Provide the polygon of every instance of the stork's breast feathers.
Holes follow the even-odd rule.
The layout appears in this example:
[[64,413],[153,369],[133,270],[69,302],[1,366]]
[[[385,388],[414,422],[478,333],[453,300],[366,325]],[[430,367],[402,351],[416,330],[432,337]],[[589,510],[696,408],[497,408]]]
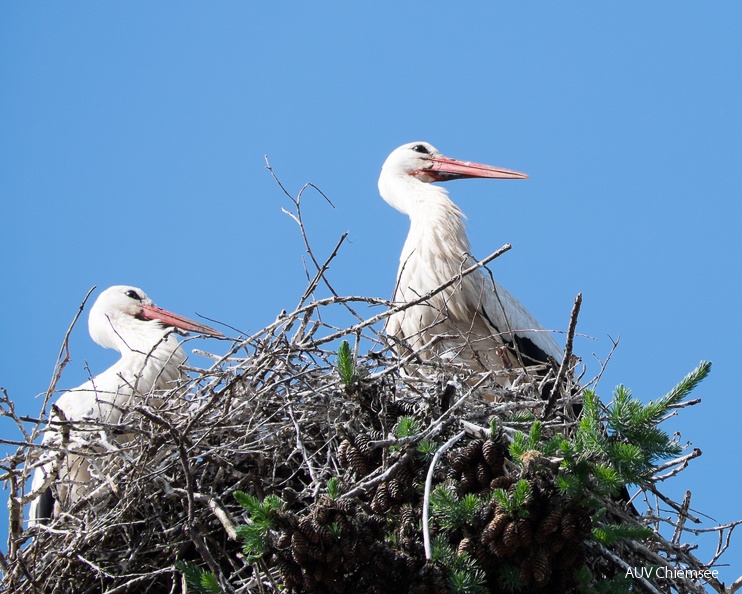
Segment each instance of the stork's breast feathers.
[[[561,350],[552,337],[514,296],[493,281],[487,272],[477,270],[423,301],[391,316],[387,328],[388,333],[405,341],[413,348],[419,347],[442,335],[446,337],[435,350],[439,353],[460,353],[452,357],[463,363],[468,359],[492,362],[496,357],[493,353],[503,344],[516,345],[532,361],[545,361],[547,357],[561,358]],[[396,304],[408,303],[425,295],[459,273],[460,269],[453,269],[450,261],[440,260],[440,266],[422,266],[420,258],[410,257],[400,271],[400,277],[394,300]],[[473,355],[474,351],[480,352],[481,356]]]

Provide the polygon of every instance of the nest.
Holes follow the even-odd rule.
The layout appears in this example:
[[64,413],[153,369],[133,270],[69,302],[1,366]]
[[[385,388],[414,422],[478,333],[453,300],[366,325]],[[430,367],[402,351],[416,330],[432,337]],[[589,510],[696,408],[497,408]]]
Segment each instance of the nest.
[[[651,509],[642,517],[611,497],[603,502],[616,522],[655,528],[653,537],[641,542],[628,540],[608,549],[591,539],[597,509],[560,493],[556,486],[559,464],[535,451],[515,461],[508,448],[515,434],[532,426],[521,414],[544,412],[543,386],[524,378],[516,389],[503,389],[493,373],[478,374],[453,366],[395,357],[380,328],[388,312],[366,319],[355,311],[368,306],[391,306],[381,300],[356,297],[311,298],[324,278],[327,263],[320,265],[297,309],[250,337],[239,339],[208,370],[193,370],[192,378],[173,388],[157,405],[141,403],[127,412],[120,425],[89,425],[90,439],[79,448],[95,459],[99,477],[89,495],[45,526],[23,530],[24,485],[43,451],[34,443],[37,433],[26,434],[3,464],[11,505],[9,552],[2,560],[2,591],[16,593],[168,592],[193,591],[175,564],[185,560],[212,574],[223,592],[432,593],[457,591],[448,566],[430,559],[430,543],[450,547],[452,559],[467,559],[484,591],[554,592],[585,591],[579,570],[586,568],[594,583],[623,575],[628,567],[706,568],[682,542],[690,502],[675,504],[674,538],[661,536],[659,510]],[[271,495],[281,498],[259,555],[248,555],[238,534],[252,519],[234,495],[241,491],[261,500]],[[543,425],[544,436],[573,432],[581,391],[562,382]],[[472,495],[484,503],[462,524],[449,526],[429,513],[431,493],[440,485],[454,503]],[[701,581],[682,577],[667,578],[660,587],[647,578],[632,580],[636,591],[657,592],[668,586],[679,592],[705,592]],[[338,372],[338,346],[343,339],[355,346],[352,377]],[[516,510],[491,495],[496,491],[512,498],[519,487],[528,494]],[[6,394],[2,412],[24,427]],[[401,422],[413,423],[412,435],[395,433]],[[343,326],[327,321],[352,316],[354,322]],[[687,465],[687,456],[664,469]],[[731,531],[730,526],[713,528],[722,535]],[[709,582],[719,592],[725,591],[722,583]]]

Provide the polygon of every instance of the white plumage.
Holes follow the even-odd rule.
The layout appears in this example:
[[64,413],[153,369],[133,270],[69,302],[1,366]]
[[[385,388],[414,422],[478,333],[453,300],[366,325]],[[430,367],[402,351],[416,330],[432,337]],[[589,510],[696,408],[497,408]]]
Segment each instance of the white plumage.
[[[189,320],[155,306],[142,290],[132,286],[113,286],[102,292],[90,310],[89,319],[89,332],[94,341],[105,348],[111,348],[121,352],[121,357],[113,366],[82,385],[61,395],[52,410],[50,421],[91,421],[112,424],[118,423],[124,409],[138,399],[165,390],[182,377],[181,367],[187,358],[176,338],[175,328],[221,337],[219,332],[199,323]],[[32,525],[47,519],[73,504],[87,493],[91,477],[89,462],[84,456],[69,453],[61,457],[50,451],[51,460],[35,471],[31,489],[42,494],[30,504],[30,521]],[[51,423],[44,436],[43,444],[59,446],[62,440],[61,426]],[[84,423],[80,423],[78,430],[71,430],[69,446],[77,446],[92,433],[84,430]],[[54,495],[50,486],[56,476],[57,484]],[[57,408],[65,418],[60,418]]]
[[[420,351],[421,356],[428,359],[439,357],[466,365],[476,370],[502,370],[548,362],[549,357],[560,361],[562,351],[553,338],[515,297],[494,281],[486,271],[479,269],[428,300],[392,315],[388,320],[387,333],[415,351],[434,341],[432,345]],[[469,177],[523,179],[528,176],[517,172],[445,157],[428,143],[415,142],[401,146],[391,153],[383,165],[379,181],[379,192],[386,202],[410,217],[410,229],[401,255],[394,300],[396,304],[407,303],[433,290],[476,262],[472,256],[462,211],[450,200],[446,190],[431,183]]]

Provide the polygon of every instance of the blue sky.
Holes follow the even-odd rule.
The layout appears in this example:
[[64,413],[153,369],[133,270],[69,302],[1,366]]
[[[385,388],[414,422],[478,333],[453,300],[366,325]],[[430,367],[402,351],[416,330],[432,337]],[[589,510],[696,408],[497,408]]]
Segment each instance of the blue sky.
[[[662,395],[703,358],[714,362],[711,376],[696,392],[704,401],[664,425],[705,453],[667,487],[678,499],[690,488],[694,507],[722,523],[742,518],[739,428],[740,251],[742,126],[742,5],[680,2],[455,4],[436,2],[323,3],[150,2],[0,3],[0,265],[2,326],[0,382],[25,414],[38,414],[64,334],[84,295],[92,285],[133,284],[144,288],[159,305],[192,317],[202,314],[246,331],[259,330],[297,302],[304,288],[303,245],[295,225],[280,209],[290,205],[265,169],[264,154],[289,191],[312,181],[333,201],[334,209],[317,195],[305,195],[305,218],[317,254],[324,257],[346,230],[350,237],[329,272],[339,293],[390,297],[408,221],[379,198],[375,182],[386,155],[402,143],[424,139],[449,155],[528,172],[526,182],[463,181],[447,184],[452,196],[467,214],[474,252],[482,258],[507,242],[514,248],[490,267],[498,280],[520,298],[547,328],[566,329],[573,298],[584,293],[577,349],[594,373],[611,348],[608,336],[622,338],[598,389],[605,398],[621,382],[645,401]],[[71,335],[72,358],[59,387],[71,388],[113,363],[117,354],[95,346],[81,322]],[[721,577],[729,583],[742,572],[742,542],[734,543]],[[709,558],[716,540],[698,538],[702,557]],[[15,437],[10,425],[0,424],[4,435]]]

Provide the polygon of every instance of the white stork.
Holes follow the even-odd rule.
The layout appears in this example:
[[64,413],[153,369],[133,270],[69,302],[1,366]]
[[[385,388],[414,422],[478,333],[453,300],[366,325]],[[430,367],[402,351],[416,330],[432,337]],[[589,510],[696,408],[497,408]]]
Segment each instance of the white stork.
[[[560,362],[563,353],[553,338],[515,297],[495,282],[486,271],[479,269],[428,300],[391,315],[387,324],[387,333],[426,359],[438,357],[466,365],[476,370],[520,370],[524,366],[548,362],[550,357]],[[476,262],[472,256],[463,213],[450,199],[446,190],[431,183],[463,178],[526,179],[527,174],[446,157],[427,142],[412,142],[393,151],[384,163],[378,183],[380,194],[386,202],[410,218],[410,229],[402,251],[394,296],[394,304],[403,304],[425,295]]]
[[[170,387],[182,377],[181,365],[185,362],[186,356],[175,336],[177,329],[221,337],[218,331],[157,307],[140,288],[128,286],[114,286],[102,292],[89,312],[89,332],[94,341],[103,347],[115,349],[121,353],[121,358],[111,367],[82,385],[61,395],[52,410],[50,421],[87,421],[117,424],[125,408],[137,400]],[[30,525],[41,524],[87,494],[91,477],[89,464],[85,457],[69,453],[64,457],[53,460],[36,469],[32,483],[33,492],[42,492],[30,505]],[[46,431],[43,441],[45,445],[60,446],[62,432],[60,426],[52,423]],[[54,495],[50,486],[55,477],[58,482]],[[75,440],[75,433],[85,434],[72,430],[71,441]]]

